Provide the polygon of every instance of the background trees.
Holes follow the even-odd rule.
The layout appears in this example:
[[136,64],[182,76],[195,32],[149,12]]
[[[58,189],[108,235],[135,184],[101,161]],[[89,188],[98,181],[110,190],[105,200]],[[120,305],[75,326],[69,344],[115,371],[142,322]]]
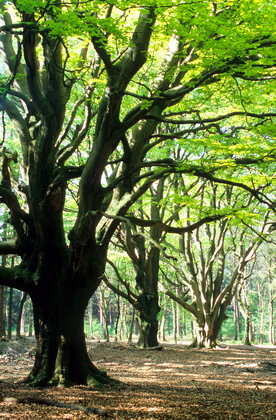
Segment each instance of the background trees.
[[[129,210],[155,182],[175,173],[189,174],[212,181],[239,187],[250,193],[265,206],[273,208],[274,201],[269,194],[272,181],[270,166],[274,161],[273,129],[274,109],[270,100],[275,82],[274,32],[275,10],[272,4],[242,1],[216,3],[192,2],[163,4],[150,1],[105,3],[101,1],[85,4],[51,1],[19,1],[13,2],[1,1],[1,51],[3,58],[0,97],[2,116],[2,176],[0,190],[2,205],[8,212],[12,235],[0,243],[1,255],[20,255],[21,262],[12,267],[0,267],[0,283],[26,292],[31,296],[34,312],[35,330],[38,343],[35,366],[28,379],[33,385],[82,383],[95,384],[108,382],[108,378],[93,365],[87,356],[83,327],[85,309],[104,276],[107,253],[112,238],[121,221],[177,233],[190,228],[188,221],[183,221],[180,226],[168,226],[155,220],[142,221],[130,215]],[[201,212],[199,224],[222,218],[226,214]],[[74,200],[78,209],[69,221],[65,217]],[[176,156],[169,151],[175,141],[184,152]]]
[[[179,254],[183,257],[182,269],[176,268],[178,274],[176,282],[169,281],[166,294],[194,315],[197,324],[196,337],[193,344],[199,347],[206,346],[211,347],[215,346],[223,323],[226,318],[226,311],[232,300],[240,283],[246,279],[244,273],[246,267],[254,257],[260,243],[254,239],[243,247],[236,247],[235,241],[239,242],[241,237],[245,241],[244,232],[238,232],[236,237],[232,239],[227,230],[227,222],[224,221],[204,230],[203,228],[197,230],[195,234],[190,234],[183,236]],[[175,284],[177,293],[171,290],[170,284]]]
[[[120,274],[119,265],[116,265],[116,261],[109,260],[109,263],[113,268],[116,274],[117,283],[110,282],[106,276],[105,280],[106,284],[116,293],[120,295],[130,303],[136,311],[139,333],[138,345],[144,347],[154,347],[158,345],[158,315],[160,311],[158,287],[159,279],[160,251],[162,253],[162,242],[165,236],[160,228],[154,226],[148,229],[143,226],[137,226],[126,223],[121,225],[116,236],[118,243],[120,249],[127,254],[133,265],[135,273],[135,281],[125,274]],[[161,178],[151,186],[149,196],[146,196],[137,203],[137,215],[147,223],[147,220],[156,220],[164,222],[165,208],[160,204],[166,194],[165,189],[165,178]]]

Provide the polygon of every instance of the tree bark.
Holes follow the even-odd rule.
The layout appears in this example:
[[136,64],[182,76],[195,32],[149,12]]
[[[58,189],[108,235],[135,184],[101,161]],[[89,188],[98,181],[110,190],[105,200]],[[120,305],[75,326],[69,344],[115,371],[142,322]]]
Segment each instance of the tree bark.
[[[159,345],[157,337],[158,335],[158,322],[156,318],[156,316],[149,314],[149,316],[143,312],[140,312],[138,317],[137,320],[139,336],[137,344],[138,347],[146,348],[151,347],[156,347]],[[153,312],[156,313],[156,311]]]
[[[5,321],[5,286],[1,285],[0,286],[0,339],[4,338],[5,334],[6,334]],[[2,255],[1,266],[4,267],[6,266],[6,261],[7,257],[6,255]],[[3,225],[4,230],[5,229],[5,225]]]
[[128,337],[128,343],[132,343],[134,329],[135,317],[135,310],[133,307],[131,317],[129,330]]
[[[159,70],[160,57],[153,61],[155,80],[145,85],[139,82],[139,92],[145,92],[137,102],[128,101],[143,71],[139,73],[148,58],[154,59],[154,55],[148,54],[151,38],[159,12],[157,7],[141,4],[139,15],[131,9],[125,11],[134,22],[130,41],[123,39],[118,48],[108,41],[118,35],[120,19],[114,18],[115,31],[103,24],[105,2],[93,5],[93,16],[89,2],[83,13],[78,13],[78,4],[72,5],[72,22],[65,23],[63,2],[47,2],[43,8],[34,3],[1,1],[0,5],[1,13],[1,53],[4,57],[4,87],[1,91],[1,109],[10,120],[13,127],[9,134],[16,132],[15,146],[22,150],[8,150],[10,142],[2,147],[1,157],[2,173],[0,189],[1,201],[9,210],[13,238],[0,244],[0,253],[18,255],[23,259],[20,265],[9,270],[0,267],[2,283],[30,294],[33,304],[37,349],[35,365],[28,379],[29,383],[42,385],[55,384],[64,386],[71,383],[94,384],[106,383],[110,380],[92,364],[87,354],[83,326],[85,308],[104,276],[107,249],[114,232],[133,204],[157,181],[175,171],[206,177],[212,182],[223,182],[243,188],[258,198],[265,199],[258,191],[244,184],[229,180],[224,181],[205,171],[201,164],[194,169],[194,159],[183,169],[169,159],[150,161],[151,149],[162,144],[165,139],[179,138],[209,128],[221,131],[220,126],[209,124],[201,118],[201,110],[191,110],[192,124],[184,116],[182,122],[194,128],[185,132],[173,129],[169,137],[157,129],[164,110],[177,104],[188,94],[218,80],[220,75],[228,73],[231,80],[234,74],[244,74],[244,64],[250,60],[248,52],[249,40],[238,58],[225,54],[225,59],[200,64],[190,71],[188,64],[197,58],[196,49],[204,48],[200,56],[208,55],[203,43],[189,38],[189,28],[195,28],[194,18],[188,19],[185,31],[167,31],[171,39]],[[141,303],[142,343],[156,346],[157,316],[159,310],[157,284],[159,255],[151,262],[155,267],[148,279],[155,285],[142,287],[138,280],[137,288]],[[63,221],[68,183],[78,177],[78,210],[74,225],[67,238]],[[87,55],[80,53],[77,61],[75,48],[67,36],[81,38],[81,43],[91,42]],[[260,158],[252,159],[233,159],[236,164],[258,163]],[[193,225],[198,226],[219,216],[205,217]],[[214,118],[214,122],[228,120],[232,115]],[[208,24],[205,29],[205,40],[211,37]],[[149,225],[154,229],[160,227],[160,220]],[[180,233],[182,228],[172,228],[171,232]],[[77,103],[83,106],[73,104],[78,95],[82,97]],[[181,25],[180,18],[176,13],[177,26]],[[202,25],[203,19],[199,16],[198,25]],[[84,36],[80,36],[80,28],[84,30]],[[255,33],[251,43],[257,42]],[[101,83],[96,82],[102,74]],[[17,166],[16,171],[9,165]],[[152,39],[154,44],[157,32]]]
[[22,292],[22,293],[19,304],[18,314],[17,323],[16,338],[19,339],[21,338],[21,329],[22,319],[24,304],[25,303],[27,298],[27,294],[26,292]]
[[239,336],[241,329],[239,304],[237,294],[237,290],[234,297],[233,305],[234,303],[234,339],[236,342],[239,338]]
[[5,307],[4,302],[4,298],[5,294],[4,293],[5,287],[2,285],[0,285],[0,339],[4,338],[5,336],[5,314],[4,309]]
[[215,319],[210,323],[205,322],[204,324],[198,323],[197,324],[196,332],[196,336],[192,343],[191,347],[204,348],[202,347],[212,348],[217,346],[218,337],[221,327],[222,322],[219,317],[218,319]]
[[8,314],[7,336],[10,341],[12,338],[12,323],[13,325],[12,318],[13,312],[12,308],[13,304],[13,288],[9,288],[8,297]]
[[274,312],[274,302],[275,298],[273,292],[271,278],[270,280],[269,301],[269,339],[271,344],[274,345],[275,345],[275,331]]
[[30,295],[33,301],[34,313],[35,331],[37,342],[35,364],[26,382],[34,386],[44,386],[49,385],[68,386],[74,384],[86,384],[92,386],[98,386],[112,381],[107,375],[96,368],[90,360],[87,351],[84,330],[84,314],[86,307],[86,303],[78,299],[75,299],[73,293],[67,293],[67,296],[60,297],[60,293],[66,293],[64,289],[56,290],[47,290]]

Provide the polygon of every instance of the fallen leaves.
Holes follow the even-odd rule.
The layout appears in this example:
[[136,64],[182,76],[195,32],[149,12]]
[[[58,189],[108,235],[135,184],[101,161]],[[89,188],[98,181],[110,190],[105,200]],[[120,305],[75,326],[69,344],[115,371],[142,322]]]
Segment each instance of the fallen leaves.
[[[0,358],[0,392],[1,396],[0,411],[0,419],[33,420],[47,419],[70,420],[88,420],[99,419],[98,415],[88,412],[75,410],[73,406],[100,408],[107,410],[108,418],[116,420],[229,420],[258,420],[262,419],[271,420],[276,418],[276,380],[274,371],[266,369],[275,359],[275,348],[267,348],[230,346],[226,349],[206,350],[189,349],[184,346],[165,345],[165,350],[156,352],[136,349],[123,344],[109,343],[109,345],[89,343],[91,358],[99,368],[107,371],[113,377],[120,380],[121,384],[112,385],[100,390],[79,386],[67,389],[52,388],[40,389],[31,389],[21,384],[14,384],[17,380],[21,380],[28,373],[29,367],[33,362],[26,352],[14,354],[11,362]],[[34,403],[38,398],[57,401],[72,406],[45,406]],[[25,399],[26,404],[17,404],[20,399]],[[14,398],[9,401],[4,398]]]

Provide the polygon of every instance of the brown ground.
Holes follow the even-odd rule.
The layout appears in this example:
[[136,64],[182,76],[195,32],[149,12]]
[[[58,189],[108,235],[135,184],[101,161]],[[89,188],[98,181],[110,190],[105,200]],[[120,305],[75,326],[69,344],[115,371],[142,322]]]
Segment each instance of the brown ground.
[[46,419],[71,420],[92,420],[103,418],[96,415],[66,408],[51,407],[38,404],[17,404],[13,401],[7,402],[2,399],[8,397],[22,398],[29,397],[51,398],[64,403],[107,409],[108,418],[115,420],[183,420],[187,419],[200,420],[236,420],[243,419],[249,420],[276,419],[276,348],[269,347],[233,346],[210,350],[189,349],[185,346],[165,344],[164,350],[160,351],[135,349],[123,344],[113,343],[89,343],[91,357],[98,367],[105,370],[113,377],[123,382],[98,390],[80,386],[67,389],[31,389],[16,382],[24,378],[32,366],[33,360],[29,353],[32,343],[26,341],[18,343],[6,343],[0,354],[0,419],[33,420]]

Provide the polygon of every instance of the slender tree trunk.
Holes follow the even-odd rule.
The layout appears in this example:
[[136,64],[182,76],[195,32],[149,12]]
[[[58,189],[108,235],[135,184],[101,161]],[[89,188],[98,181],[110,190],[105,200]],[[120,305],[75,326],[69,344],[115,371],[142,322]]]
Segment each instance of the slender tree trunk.
[[237,292],[235,293],[234,302],[234,339],[236,342],[239,338],[240,330],[240,316],[239,305],[238,301]]
[[272,286],[270,283],[269,300],[269,335],[270,343],[274,345],[275,345],[275,334],[274,315],[274,300],[272,288]]
[[192,341],[194,341],[196,336],[196,325],[195,320],[192,319],[191,322],[191,329]]
[[28,328],[28,336],[31,337],[33,336],[33,309],[31,299],[28,299],[27,304],[26,306],[26,303],[24,307],[26,311],[26,314]]
[[8,318],[7,335],[9,340],[13,339],[12,338],[12,326],[13,306],[13,288],[9,288],[8,308]]
[[31,337],[32,337],[33,333],[33,325],[32,320],[29,320],[29,327],[28,336]]
[[160,300],[161,298],[160,305],[162,309],[162,314],[159,327],[159,339],[163,342],[167,341],[166,340],[166,323],[167,313],[168,299],[166,295],[161,295]]
[[116,303],[117,305],[117,313],[115,323],[115,341],[118,341],[118,337],[119,325],[121,314],[121,302],[120,297],[121,296],[117,295],[117,299]]
[[173,313],[174,335],[174,342],[177,343],[179,335],[179,308],[177,303],[175,302],[174,301],[173,309]]
[[101,290],[102,297],[103,311],[104,331],[104,335],[105,339],[109,342],[110,341],[109,330],[108,325],[109,327],[109,321],[107,299],[104,293],[104,289]]
[[251,345],[250,339],[251,333],[250,316],[249,311],[246,311],[245,316],[245,331],[244,344],[247,345]]
[[[14,292],[13,288],[11,288],[9,289],[8,308],[8,330],[8,339],[10,340],[12,339],[12,335],[13,317],[13,296]],[[14,262],[15,258],[13,257],[12,256],[11,262],[11,266],[14,267]]]
[[[258,339],[259,344],[263,344],[264,343],[266,334],[265,333],[265,307],[267,304],[267,302],[264,302],[263,295],[264,295],[264,291],[260,284],[257,284],[258,292],[258,311],[260,314],[260,318],[259,316],[260,321],[259,328],[259,341]],[[252,322],[251,321],[251,326],[250,335],[251,341],[254,341],[253,335],[254,335]]]
[[28,296],[26,292],[21,292],[21,297],[19,305],[17,323],[16,338],[19,339],[21,338],[21,330],[23,311],[25,301],[26,303],[27,296]]
[[121,319],[119,331],[119,340],[123,340],[124,337],[126,332],[126,326],[125,319],[126,313],[125,302],[121,302]]
[[[0,340],[3,336],[4,338],[6,333],[5,322],[5,286],[1,285],[0,286]],[[3,267],[7,266],[6,265],[7,256],[5,255],[2,256],[2,261],[1,266]],[[4,224],[3,227],[4,229]]]
[[171,299],[171,305],[169,312],[168,310],[166,315],[167,326],[167,331],[169,339],[170,339],[173,332],[173,302]]
[[186,311],[184,311],[186,310],[182,311],[182,323],[181,334],[181,338],[185,337],[187,334],[187,324],[186,315]]
[[[247,288],[246,284],[242,284],[239,289],[238,295],[239,297],[240,307],[242,315],[244,319],[245,324],[244,339],[244,344],[247,345],[251,345],[251,325],[250,314],[248,298],[247,292]],[[243,292],[243,298],[242,295],[242,290]]]
[[128,342],[131,343],[132,343],[133,334],[134,330],[135,320],[135,312],[136,312],[134,308],[133,307],[132,311],[130,327],[129,332]]
[[161,322],[160,320],[159,334],[160,340],[164,342],[166,341],[165,328],[165,324],[166,322],[165,311],[162,315]]
[[5,336],[5,295],[4,290],[5,292],[5,286],[1,285],[0,286],[0,339],[4,338]]
[[88,312],[87,310],[88,316],[89,332],[89,336],[92,337],[93,335],[93,304],[92,299],[90,299],[88,307]]

